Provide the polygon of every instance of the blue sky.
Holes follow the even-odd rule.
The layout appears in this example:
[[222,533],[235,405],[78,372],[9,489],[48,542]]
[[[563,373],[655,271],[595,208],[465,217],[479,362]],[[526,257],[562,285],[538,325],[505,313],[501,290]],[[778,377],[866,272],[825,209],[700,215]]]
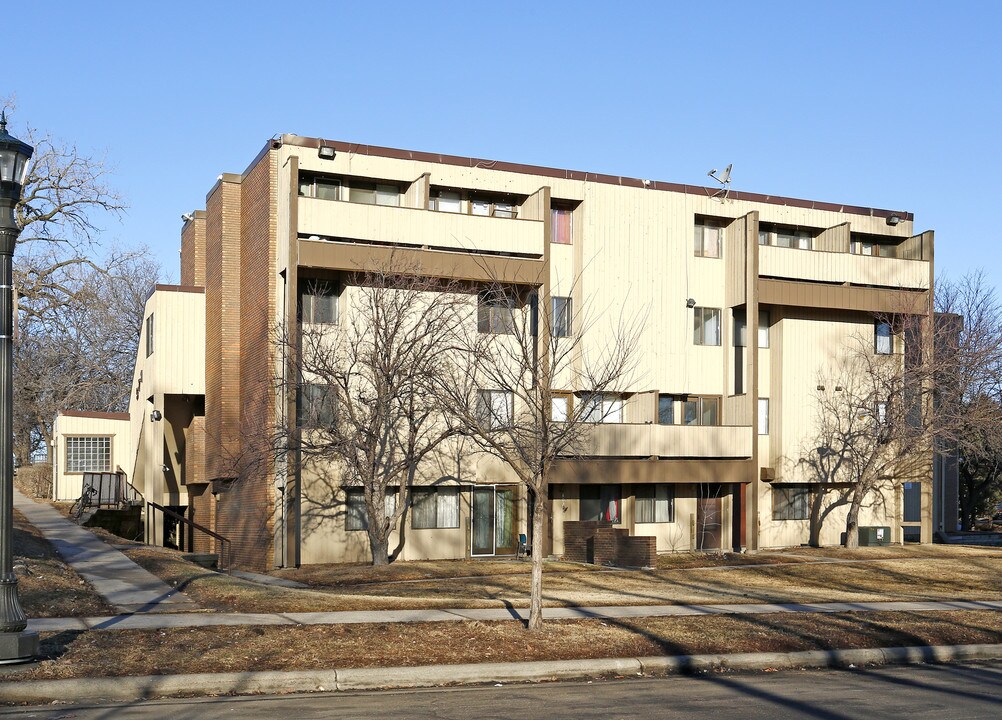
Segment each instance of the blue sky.
[[937,270],[955,276],[981,266],[1002,292],[997,210],[1002,187],[998,166],[1002,147],[1002,64],[997,37],[1002,4],[963,2],[613,2],[400,3],[386,0],[357,9],[346,3],[58,3],[21,3],[19,33],[3,32],[5,61],[0,96],[16,95],[20,120],[107,157],[131,209],[122,221],[105,221],[107,242],[149,243],[176,280],[181,213],[204,206],[204,196],[220,172],[240,172],[268,138],[281,132],[687,183],[705,183],[707,170],[734,162],[734,189],[915,211],[917,230],[937,230]]

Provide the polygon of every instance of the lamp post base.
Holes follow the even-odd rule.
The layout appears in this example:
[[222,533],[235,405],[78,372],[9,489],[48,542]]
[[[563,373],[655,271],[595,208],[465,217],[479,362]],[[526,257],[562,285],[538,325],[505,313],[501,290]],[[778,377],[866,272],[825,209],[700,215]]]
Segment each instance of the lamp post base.
[[0,665],[23,663],[35,660],[39,654],[39,632],[26,630],[19,632],[0,633]]

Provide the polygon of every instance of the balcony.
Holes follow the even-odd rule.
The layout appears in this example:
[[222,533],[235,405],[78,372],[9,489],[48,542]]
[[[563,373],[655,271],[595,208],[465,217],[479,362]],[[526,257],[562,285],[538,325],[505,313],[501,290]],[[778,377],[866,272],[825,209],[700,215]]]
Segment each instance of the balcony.
[[845,252],[824,252],[763,245],[759,247],[759,276],[789,280],[915,290],[928,289],[930,264],[926,261],[852,254]]
[[298,230],[300,235],[324,237],[434,249],[540,258],[544,252],[544,225],[543,221],[437,212],[414,208],[374,205],[301,197],[298,201]]
[[645,458],[653,457],[671,458],[738,459],[750,458],[752,454],[752,428],[745,426],[699,426],[609,423],[592,425],[587,428],[581,451],[583,455],[594,457]]

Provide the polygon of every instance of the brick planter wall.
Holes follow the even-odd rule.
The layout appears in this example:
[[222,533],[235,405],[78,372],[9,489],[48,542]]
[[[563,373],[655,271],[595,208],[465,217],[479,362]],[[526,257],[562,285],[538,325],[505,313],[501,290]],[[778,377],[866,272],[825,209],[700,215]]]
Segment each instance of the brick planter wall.
[[619,566],[642,567],[653,567],[656,563],[656,539],[652,537],[640,537],[630,536],[628,530],[616,527],[607,522],[593,521],[564,521],[564,559],[573,562],[592,562],[596,564],[611,564]]

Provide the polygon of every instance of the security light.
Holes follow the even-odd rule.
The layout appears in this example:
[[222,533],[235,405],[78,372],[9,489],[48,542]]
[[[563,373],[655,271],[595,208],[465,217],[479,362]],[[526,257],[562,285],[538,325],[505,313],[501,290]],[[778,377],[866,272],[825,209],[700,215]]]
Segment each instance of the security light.
[[696,305],[696,300],[692,298],[688,298],[686,302],[686,307],[691,309],[695,307]]
[[155,409],[151,412],[150,417],[151,421],[159,421],[163,418],[161,411],[157,409]]
[[336,155],[336,151],[334,147],[327,145],[323,144],[319,146],[318,152],[318,156],[322,159],[333,160]]
[[887,225],[894,226],[898,225],[901,222],[902,218],[896,214],[892,214],[892,215],[888,217],[886,221]]

